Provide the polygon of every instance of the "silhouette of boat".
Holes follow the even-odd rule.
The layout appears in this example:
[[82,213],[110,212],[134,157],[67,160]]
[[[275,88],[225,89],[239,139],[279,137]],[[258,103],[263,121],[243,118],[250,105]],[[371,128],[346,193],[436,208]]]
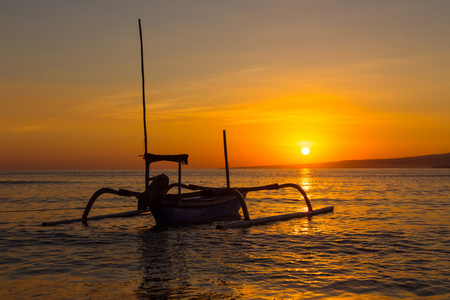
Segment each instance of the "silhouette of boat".
[[[157,226],[163,226],[186,223],[199,223],[222,218],[241,217],[238,213],[241,209],[245,220],[218,225],[217,228],[243,227],[300,217],[310,217],[317,214],[334,211],[332,206],[317,210],[313,210],[309,199],[303,189],[295,184],[274,184],[262,186],[241,188],[231,188],[230,186],[226,139],[226,131],[223,131],[227,186],[222,188],[204,187],[196,185],[186,185],[181,182],[181,166],[188,163],[188,154],[172,155],[159,155],[147,153],[147,144],[146,114],[145,103],[145,88],[141,24],[139,19],[139,28],[141,44],[141,59],[142,81],[145,152],[143,156],[145,161],[145,186],[144,193],[121,189],[101,188],[94,193],[88,202],[81,218],[51,222],[43,222],[42,226],[54,225],[81,221],[85,223],[89,220],[95,220],[104,218],[132,216],[151,212],[155,220]],[[304,198],[308,211],[303,212],[257,219],[251,219],[246,205],[245,198],[248,193],[254,191],[281,189],[284,188],[296,188]],[[136,197],[138,201],[137,210],[126,212],[92,217],[88,217],[91,208],[99,196],[107,193],[129,197]],[[170,184],[168,175],[162,174],[153,177],[149,176],[150,164],[161,161],[166,161],[178,163],[178,182]],[[178,188],[178,193],[168,193],[173,188]],[[182,188],[190,191],[182,193]]]
[[[192,185],[181,184],[181,165],[188,163],[188,154],[174,155],[163,155],[145,154],[146,165],[149,165],[154,162],[165,161],[175,162],[179,164],[178,173],[178,182],[169,184],[169,178],[164,173],[151,178],[151,184],[147,187],[146,191],[138,196],[138,210],[150,210],[155,220],[157,225],[168,225],[182,223],[196,223],[214,219],[231,217],[237,215],[242,206],[245,206],[245,199],[246,193],[242,193],[237,190],[228,188],[211,188]],[[168,193],[172,188],[178,188],[178,193]],[[190,192],[181,193],[182,189],[191,190]]]
[[[227,178],[227,187],[215,188],[181,183],[181,164],[187,164],[188,154],[176,155],[156,155],[147,153],[144,158],[147,166],[154,162],[167,161],[179,163],[178,182],[169,184],[169,177],[163,173],[145,180],[150,182],[144,192],[136,192],[122,189],[116,190],[108,188],[103,188],[94,193],[87,205],[81,219],[59,221],[65,223],[76,221],[87,221],[93,219],[128,216],[140,214],[150,211],[154,218],[157,226],[167,226],[167,225],[200,223],[220,219],[241,218],[238,212],[242,209],[244,221],[218,225],[218,228],[249,226],[298,217],[310,216],[321,213],[334,211],[332,206],[324,209],[313,210],[309,199],[304,191],[300,186],[291,183],[266,185],[262,186],[239,188],[230,188],[228,175]],[[251,219],[246,205],[245,198],[248,193],[254,191],[282,189],[283,188],[296,188],[304,198],[308,211],[304,212],[259,219]],[[90,209],[99,196],[106,193],[114,194],[122,196],[135,196],[138,200],[138,209],[130,212],[88,218]],[[178,188],[178,193],[168,193],[172,188]],[[182,188],[191,191],[182,193]],[[44,225],[57,225],[47,223]],[[228,174],[228,165],[226,169]]]

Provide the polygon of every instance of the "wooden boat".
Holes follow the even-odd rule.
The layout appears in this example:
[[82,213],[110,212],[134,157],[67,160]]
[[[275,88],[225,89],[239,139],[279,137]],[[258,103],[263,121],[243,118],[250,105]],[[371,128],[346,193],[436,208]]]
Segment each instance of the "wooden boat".
[[[145,187],[144,192],[138,192],[120,189],[102,188],[94,193],[87,204],[81,219],[75,219],[52,222],[45,222],[41,225],[54,225],[79,221],[85,222],[110,217],[126,217],[151,212],[155,220],[157,226],[163,226],[184,223],[199,223],[220,218],[241,217],[238,213],[241,208],[245,220],[220,225],[216,228],[224,228],[248,226],[299,217],[308,217],[321,213],[333,211],[333,206],[314,211],[306,194],[301,187],[295,184],[275,184],[255,187],[237,188],[231,188],[230,183],[225,129],[223,133],[227,186],[221,188],[203,187],[195,185],[186,185],[181,182],[181,166],[188,163],[188,154],[172,155],[157,155],[148,153],[147,146],[146,112],[145,105],[145,87],[143,58],[141,24],[139,19],[139,29],[141,41],[141,58],[144,130],[145,150],[143,157],[145,161]],[[244,199],[249,192],[255,191],[281,189],[282,188],[296,188],[304,198],[308,211],[304,212],[258,219],[251,219]],[[115,214],[88,217],[90,211],[97,198],[105,193],[138,198],[137,210]],[[169,184],[169,179],[164,173],[153,177],[149,176],[150,164],[161,161],[166,161],[178,163],[178,182]],[[169,191],[173,188],[178,188],[178,193],[170,194]],[[182,194],[182,189],[190,190]]]
[[[317,214],[334,211],[332,206],[323,209],[313,210],[308,196],[300,186],[290,183],[280,185],[276,184],[255,187],[235,188],[230,188],[228,164],[226,162],[227,187],[215,188],[181,183],[181,164],[187,164],[188,154],[174,155],[156,155],[147,153],[144,157],[146,162],[146,169],[148,170],[152,162],[169,161],[178,163],[178,182],[170,184],[167,175],[161,174],[150,178],[146,177],[146,188],[144,192],[136,192],[122,189],[116,190],[108,188],[103,188],[94,193],[87,205],[81,219],[69,220],[43,224],[44,225],[53,225],[78,221],[86,222],[89,220],[110,217],[121,217],[141,214],[151,211],[157,226],[166,226],[170,225],[200,223],[220,219],[241,218],[238,211],[242,210],[245,220],[231,223],[219,224],[216,228],[225,228],[249,226],[301,217],[309,217]],[[304,212],[251,220],[245,200],[246,195],[250,192],[255,191],[281,189],[284,188],[296,188],[303,197],[308,210]],[[91,208],[99,196],[106,193],[115,194],[121,196],[134,196],[138,199],[137,210],[118,214],[92,217],[88,217]],[[168,193],[173,188],[178,188],[178,193]],[[224,130],[224,148],[226,154],[226,139]],[[190,191],[181,193],[182,189]]]
[[151,210],[157,224],[162,225],[167,225],[183,223],[196,223],[223,218],[228,218],[240,215],[238,213],[241,208],[241,206],[237,197],[231,194],[216,195],[204,196],[196,192],[191,193],[183,194],[180,206],[177,195],[174,197],[167,195],[161,198],[161,206],[157,209]]
[[[188,164],[188,155],[184,154],[180,155],[161,155],[147,154],[145,157],[147,166],[154,162],[165,161],[177,162],[179,164],[178,173],[178,183],[169,184],[169,178],[164,174],[157,175],[151,179],[151,184],[147,187],[146,191],[138,196],[138,210],[150,210],[155,220],[157,225],[168,225],[182,223],[196,223],[219,218],[224,218],[236,216],[241,208],[245,203],[244,199],[246,194],[232,189],[223,189],[200,187],[192,185],[186,185],[181,183],[181,164]],[[178,188],[178,193],[170,194],[169,191],[173,188]],[[189,190],[197,190],[194,192],[181,192],[182,188]]]
[[[293,183],[267,185],[263,186],[239,188],[215,188],[192,185],[186,185],[179,182],[169,184],[169,179],[164,173],[149,179],[151,183],[143,193],[135,192],[121,189],[117,190],[106,188],[101,189],[94,193],[87,205],[81,219],[67,220],[56,222],[49,222],[42,225],[53,225],[78,221],[86,222],[92,220],[110,217],[121,217],[141,214],[151,211],[157,226],[166,226],[170,225],[200,223],[219,219],[242,218],[238,213],[242,209],[244,220],[235,222],[231,222],[217,225],[217,228],[245,227],[296,218],[307,217],[333,211],[335,207],[331,206],[314,211],[307,195],[301,187]],[[303,197],[308,210],[303,212],[268,217],[256,219],[251,219],[247,208],[245,198],[248,193],[254,191],[282,189],[283,188],[293,188],[298,190]],[[138,200],[138,209],[130,212],[88,218],[89,211],[98,197],[104,193],[109,193],[124,196],[135,196]],[[157,161],[166,160],[176,161],[180,164],[188,155],[155,155],[149,154],[149,157],[158,157]],[[172,194],[168,193],[173,187],[178,187],[178,193]],[[189,192],[181,193],[181,189],[193,190],[196,192]],[[181,170],[178,177],[181,178]]]

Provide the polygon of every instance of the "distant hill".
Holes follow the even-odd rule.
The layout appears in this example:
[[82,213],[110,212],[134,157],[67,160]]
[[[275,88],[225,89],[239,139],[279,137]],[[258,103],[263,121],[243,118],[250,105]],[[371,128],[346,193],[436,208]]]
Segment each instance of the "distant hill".
[[287,169],[310,168],[450,168],[450,153],[439,154],[419,156],[399,158],[383,159],[353,160],[347,160],[332,162],[308,164],[277,165],[276,165],[245,167],[239,167],[235,169],[255,168],[256,169]]

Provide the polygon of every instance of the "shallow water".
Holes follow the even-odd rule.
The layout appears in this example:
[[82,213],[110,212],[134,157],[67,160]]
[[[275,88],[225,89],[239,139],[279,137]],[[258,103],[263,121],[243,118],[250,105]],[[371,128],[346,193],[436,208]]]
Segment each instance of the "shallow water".
[[[307,191],[314,209],[334,205],[336,212],[316,216],[311,219],[297,219],[248,228],[216,230],[217,223],[160,229],[155,228],[151,215],[91,221],[87,226],[77,223],[48,227],[39,226],[42,222],[80,217],[89,197],[100,187],[122,188],[140,191],[143,186],[143,171],[0,171],[0,178],[0,298],[5,299],[29,298],[40,299],[114,298],[121,299],[316,299],[328,298],[347,299],[450,299],[450,169],[361,169],[305,170],[231,170],[232,186],[249,186],[290,182],[299,184]],[[250,193],[246,199],[251,218],[307,210],[295,189]],[[134,198],[102,196],[94,205],[91,215],[133,210],[136,204]],[[183,182],[202,185],[224,186],[224,170],[184,170]],[[168,169],[167,174],[175,180],[175,172]]]

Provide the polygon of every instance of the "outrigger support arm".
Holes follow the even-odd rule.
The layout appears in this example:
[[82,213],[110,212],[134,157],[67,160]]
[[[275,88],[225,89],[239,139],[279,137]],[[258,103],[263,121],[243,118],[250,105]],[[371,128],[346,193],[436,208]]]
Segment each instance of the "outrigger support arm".
[[244,197],[240,191],[238,189],[234,188],[227,188],[225,189],[227,192],[231,192],[234,196],[235,195],[238,200],[239,201],[244,215],[244,219],[246,220],[250,220],[250,218],[248,210]]
[[[175,183],[170,185],[167,190],[173,187],[179,186],[177,187],[193,190],[200,190],[199,195],[200,197],[204,193],[208,193],[208,195],[213,195],[216,193],[227,193],[235,195],[241,205],[244,216],[244,220],[240,221],[222,224],[217,225],[217,229],[244,227],[266,224],[272,222],[288,220],[294,218],[308,217],[309,218],[315,215],[334,211],[334,207],[332,206],[314,210],[306,193],[299,185],[290,183],[283,184],[279,185],[278,183],[269,185],[244,188],[214,188],[191,185],[179,184]],[[286,188],[290,188],[288,187],[297,189],[302,195],[305,201],[308,211],[281,215],[272,216],[254,219],[250,219],[246,203],[242,194],[245,194],[252,191],[271,190]]]
[[[247,193],[252,191],[271,190],[272,190],[291,187],[297,189],[302,195],[308,208],[308,211],[313,211],[313,209],[309,199],[306,193],[299,185],[290,183],[282,184],[275,183],[275,184],[254,187],[238,188],[234,188],[237,190],[242,194],[243,193]],[[182,185],[183,188],[186,188],[192,190],[204,190],[213,189],[209,187],[205,187],[194,185]],[[170,186],[168,187],[175,186],[178,184],[174,184]],[[223,189],[215,189],[218,190],[225,190]]]
[[279,188],[291,187],[297,189],[302,195],[305,201],[308,208],[308,211],[313,211],[313,209],[309,199],[306,193],[300,186],[296,184],[287,183],[279,186]]
[[204,187],[196,185],[187,185],[179,183],[174,183],[169,186],[167,190],[171,189],[172,187],[176,187],[183,188],[191,190],[199,190],[210,193],[212,195],[219,193],[226,193],[235,195],[239,201],[241,205],[245,220],[250,220],[250,218],[245,200],[242,194],[245,194],[252,191],[272,190],[291,187],[297,189],[302,195],[304,199],[309,212],[313,212],[313,209],[309,199],[306,193],[299,185],[290,183],[283,184],[279,185],[278,183],[269,185],[253,187],[243,188],[218,188]]
[[101,195],[107,193],[123,196],[131,197],[132,196],[137,197],[142,194],[140,193],[121,189],[117,190],[116,190],[109,188],[104,188],[97,190],[91,197],[86,207],[82,216],[82,220],[86,221],[91,208],[97,198]]
[[82,218],[74,219],[69,219],[57,221],[49,222],[43,222],[41,226],[52,226],[62,224],[67,224],[77,222],[81,222],[85,223],[89,220],[97,220],[107,218],[124,217],[128,217],[137,215],[142,214],[148,212],[145,210],[136,210],[118,213],[109,214],[105,215],[99,215],[88,218],[88,215],[93,205],[97,198],[103,194],[108,193],[117,195],[122,196],[130,197],[135,196],[133,197],[137,197],[142,194],[137,192],[122,189],[116,190],[109,188],[103,188],[98,190],[93,194],[85,208]]
[[284,188],[289,187],[297,189],[302,195],[308,208],[308,211],[312,211],[313,209],[309,199],[306,193],[299,185],[290,183],[283,184],[279,185],[278,183],[270,185],[256,187],[242,188],[238,188],[239,191],[242,192],[258,191],[263,190],[271,190]]

